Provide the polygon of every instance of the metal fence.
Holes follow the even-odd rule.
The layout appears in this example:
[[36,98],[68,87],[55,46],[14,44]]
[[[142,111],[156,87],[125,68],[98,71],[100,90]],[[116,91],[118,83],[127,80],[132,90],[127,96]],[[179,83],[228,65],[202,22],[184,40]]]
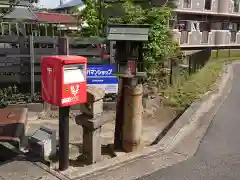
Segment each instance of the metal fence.
[[32,36],[28,37],[12,36],[1,36],[0,39],[1,48],[0,49],[0,87],[2,91],[0,92],[3,96],[8,93],[9,88],[6,87],[13,85],[17,87],[19,91],[28,92],[31,98],[35,97],[36,88],[36,84],[40,84],[41,79],[40,74],[41,76],[40,63],[41,57],[47,55],[55,55],[59,53],[58,48],[58,38],[50,37],[42,37]]
[[[99,61],[103,55],[102,49],[96,48],[80,48],[76,47],[76,40],[74,43],[72,40],[65,37],[57,37],[35,36],[26,37],[18,36],[1,36],[0,39],[0,100],[6,96],[11,97],[8,93],[13,91],[8,89],[17,87],[18,91],[18,98],[15,97],[11,99],[22,99],[26,103],[26,96],[29,101],[36,101],[38,98],[41,102],[41,75],[40,62],[42,56],[59,55],[64,55],[68,54],[75,55],[79,55],[88,57],[90,56],[95,58],[91,58],[92,61]],[[74,44],[75,47],[72,47],[71,44]]]
[[182,60],[176,59],[177,60],[171,59],[159,62],[138,62],[134,64],[133,65],[131,61],[123,63],[119,63],[118,65],[118,69],[121,73],[122,72],[127,68],[134,69],[147,72],[148,76],[147,80],[146,78],[146,83],[148,83],[150,87],[151,86],[160,86],[160,88],[165,88],[171,85],[178,85],[185,81],[188,77],[194,73],[198,72],[206,63],[210,58],[211,56],[211,49],[207,48],[208,49],[200,50],[202,51],[193,52],[185,56],[184,56]]

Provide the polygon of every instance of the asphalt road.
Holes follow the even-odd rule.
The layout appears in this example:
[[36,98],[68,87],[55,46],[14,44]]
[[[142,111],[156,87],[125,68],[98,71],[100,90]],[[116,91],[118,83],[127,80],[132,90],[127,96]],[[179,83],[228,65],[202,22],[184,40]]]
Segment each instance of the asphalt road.
[[220,108],[213,120],[198,149],[195,155],[191,158],[186,161],[158,171],[140,178],[138,180],[240,180],[240,77],[240,65],[235,65],[234,70],[234,74],[233,85],[232,90],[223,104]]

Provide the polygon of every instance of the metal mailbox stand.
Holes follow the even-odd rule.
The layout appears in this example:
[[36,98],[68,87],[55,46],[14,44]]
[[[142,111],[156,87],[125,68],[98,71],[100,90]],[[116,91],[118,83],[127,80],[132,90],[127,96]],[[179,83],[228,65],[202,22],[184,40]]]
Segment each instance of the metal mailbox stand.
[[64,107],[59,107],[59,170],[62,171],[66,170],[69,166],[69,115],[70,107],[68,106]]
[[[75,56],[65,56],[69,54],[69,43],[67,38],[63,37],[64,38],[59,38],[59,56],[48,56],[42,57],[41,64],[42,78],[42,96],[44,100],[50,104],[54,105],[59,106],[59,161],[59,170],[62,171],[66,170],[69,166],[69,116],[70,106],[74,104],[86,103],[86,79],[82,80],[82,74],[76,74],[76,72],[79,72],[78,69],[84,67],[84,71],[86,71],[86,66],[87,60],[85,57]],[[76,75],[80,78],[76,81],[68,77],[75,77]],[[69,67],[70,68],[76,66],[78,70],[74,69],[69,71]],[[59,88],[66,90],[58,91]],[[60,67],[62,70],[58,71]]]
[[[69,165],[69,115],[70,107],[68,106],[66,107],[59,107],[59,170],[62,171],[68,169]],[[60,55],[69,55],[69,42],[67,38],[59,38],[59,49],[58,51]]]

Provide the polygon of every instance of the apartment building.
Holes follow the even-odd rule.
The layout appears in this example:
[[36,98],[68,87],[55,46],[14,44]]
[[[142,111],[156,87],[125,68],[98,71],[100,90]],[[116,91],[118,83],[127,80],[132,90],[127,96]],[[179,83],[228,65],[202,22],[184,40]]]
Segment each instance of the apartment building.
[[239,0],[177,0],[177,7],[175,10],[176,15],[173,20],[172,23],[174,35],[174,39],[178,41],[181,47],[219,47],[240,46],[240,5]]

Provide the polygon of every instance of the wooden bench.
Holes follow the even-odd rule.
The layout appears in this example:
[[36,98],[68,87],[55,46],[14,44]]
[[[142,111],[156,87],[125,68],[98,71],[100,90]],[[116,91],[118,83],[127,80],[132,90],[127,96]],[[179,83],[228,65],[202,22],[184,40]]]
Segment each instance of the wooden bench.
[[21,144],[25,135],[25,131],[27,120],[27,108],[3,108],[5,109],[0,109],[0,142],[8,142],[16,146],[20,147]]

